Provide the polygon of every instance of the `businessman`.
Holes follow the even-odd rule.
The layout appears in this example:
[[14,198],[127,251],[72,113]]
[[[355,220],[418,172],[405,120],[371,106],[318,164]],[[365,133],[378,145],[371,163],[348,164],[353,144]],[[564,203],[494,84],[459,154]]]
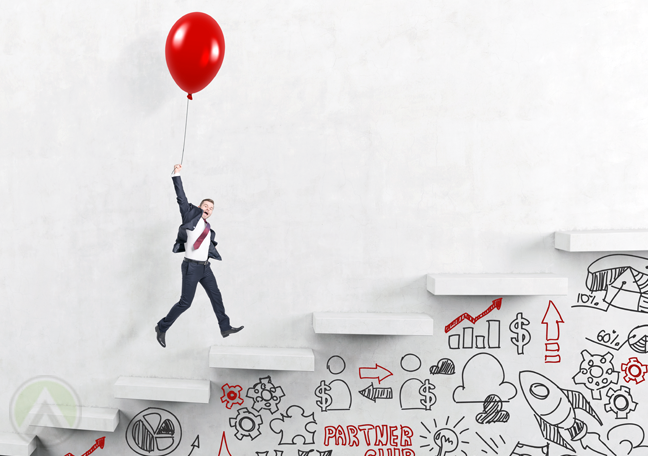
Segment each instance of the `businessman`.
[[209,259],[222,260],[215,247],[218,243],[214,241],[215,234],[207,221],[214,209],[214,202],[210,199],[202,199],[199,208],[189,203],[185,195],[180,175],[182,165],[174,165],[174,172],[172,176],[182,220],[173,249],[175,253],[184,252],[185,256],[181,266],[182,276],[182,288],[180,301],[175,304],[166,316],[158,322],[155,328],[157,340],[162,347],[166,347],[165,333],[180,315],[191,306],[198,283],[202,285],[208,295],[217,318],[222,337],[227,337],[242,330],[244,326],[232,327],[228,316],[226,315],[219,288],[210,267]]

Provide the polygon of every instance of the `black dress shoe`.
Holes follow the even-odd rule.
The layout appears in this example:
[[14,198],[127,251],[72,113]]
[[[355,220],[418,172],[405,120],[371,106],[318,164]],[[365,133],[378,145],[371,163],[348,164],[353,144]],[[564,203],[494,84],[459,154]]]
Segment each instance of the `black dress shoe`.
[[155,329],[157,337],[157,341],[159,342],[162,347],[166,347],[165,338],[165,332],[160,331],[159,327],[156,325]]
[[231,334],[232,334],[236,333],[240,331],[245,327],[243,326],[239,327],[231,327],[230,329],[223,331],[221,331],[221,334],[223,338],[227,337]]

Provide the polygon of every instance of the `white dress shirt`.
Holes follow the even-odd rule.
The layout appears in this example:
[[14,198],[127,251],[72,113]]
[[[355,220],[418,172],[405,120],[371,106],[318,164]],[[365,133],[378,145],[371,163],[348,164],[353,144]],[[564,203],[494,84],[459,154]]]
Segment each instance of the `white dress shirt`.
[[[193,260],[202,261],[208,261],[209,245],[211,241],[211,234],[209,231],[198,249],[195,251],[193,245],[203,232],[205,228],[205,220],[201,217],[194,230],[187,230],[187,241],[185,244],[185,257]],[[173,173],[173,176],[180,176],[180,173]]]

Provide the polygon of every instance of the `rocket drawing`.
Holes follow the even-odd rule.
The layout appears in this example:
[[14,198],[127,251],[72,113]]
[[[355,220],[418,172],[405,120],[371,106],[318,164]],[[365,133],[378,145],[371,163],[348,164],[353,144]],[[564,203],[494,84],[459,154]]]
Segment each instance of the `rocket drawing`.
[[615,455],[601,440],[597,433],[589,432],[586,423],[576,417],[576,409],[582,410],[591,416],[602,426],[601,420],[583,394],[577,391],[562,389],[545,376],[533,371],[520,371],[519,380],[524,397],[534,413],[542,434],[544,438],[571,451],[576,452],[563,436],[561,430],[565,432],[571,442],[580,442],[584,449],[588,449],[605,456]]

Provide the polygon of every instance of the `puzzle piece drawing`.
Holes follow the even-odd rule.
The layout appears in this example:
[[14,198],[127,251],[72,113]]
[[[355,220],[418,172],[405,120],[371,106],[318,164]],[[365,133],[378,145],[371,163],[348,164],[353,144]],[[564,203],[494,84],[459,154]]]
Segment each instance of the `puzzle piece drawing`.
[[279,445],[294,445],[300,443],[308,445],[314,443],[314,437],[316,430],[316,422],[313,413],[306,415],[304,409],[297,405],[292,405],[282,414],[280,418],[273,419],[270,423],[270,427],[273,432],[281,435]]

